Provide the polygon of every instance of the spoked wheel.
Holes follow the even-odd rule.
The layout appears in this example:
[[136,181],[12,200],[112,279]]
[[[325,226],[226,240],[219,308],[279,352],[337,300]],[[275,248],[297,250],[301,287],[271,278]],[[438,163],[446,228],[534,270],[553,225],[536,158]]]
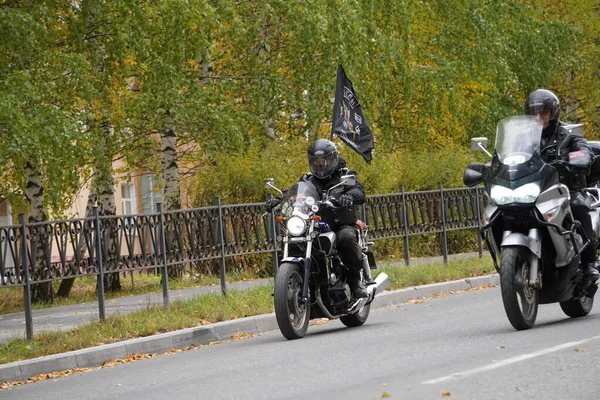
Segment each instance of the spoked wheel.
[[518,330],[523,330],[531,328],[534,324],[537,316],[539,297],[538,289],[533,288],[529,286],[529,280],[530,268],[528,258],[529,253],[527,249],[522,247],[515,246],[513,247],[503,247],[501,254],[501,267],[500,272],[502,296],[505,311],[510,322],[513,327]]
[[573,298],[566,301],[560,302],[560,306],[564,313],[568,316],[574,318],[578,317],[582,317],[588,315],[591,310],[593,306],[594,298],[592,297],[583,296],[578,299]]
[[282,263],[279,268],[276,275],[274,293],[274,302],[276,318],[279,328],[284,337],[290,340],[304,337],[307,330],[310,318],[310,308],[308,302],[302,302],[303,275],[299,265],[291,263]]

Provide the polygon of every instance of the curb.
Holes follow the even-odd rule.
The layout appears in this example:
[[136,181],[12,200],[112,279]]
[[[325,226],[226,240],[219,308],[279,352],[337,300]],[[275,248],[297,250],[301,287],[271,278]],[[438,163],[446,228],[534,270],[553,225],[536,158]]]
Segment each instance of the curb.
[[[234,336],[242,333],[247,334],[258,334],[278,329],[275,314],[271,313],[227,321],[140,338],[49,356],[42,357],[5,364],[0,366],[0,383],[15,381],[24,381],[35,375],[79,368],[89,368],[102,366],[106,362],[122,358],[134,354],[150,354],[167,352],[174,349],[205,345],[213,342],[230,340]],[[438,293],[470,289],[474,287],[492,284],[500,285],[499,274],[493,274],[485,276],[470,278],[447,282],[431,284],[382,293],[376,296],[370,308],[375,309],[398,305],[408,300],[432,296]]]

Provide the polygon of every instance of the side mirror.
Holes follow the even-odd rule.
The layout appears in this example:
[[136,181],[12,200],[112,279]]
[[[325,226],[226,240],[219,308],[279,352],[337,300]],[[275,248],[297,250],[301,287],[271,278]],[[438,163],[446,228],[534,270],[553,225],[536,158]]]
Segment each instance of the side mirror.
[[463,182],[466,186],[471,187],[475,186],[483,182],[483,173],[486,167],[482,164],[476,163],[469,163],[464,172],[463,178]]
[[273,178],[265,178],[264,181],[264,185],[265,189],[274,189],[281,194],[283,194],[283,192],[274,185],[275,183],[275,179]]
[[275,179],[273,178],[264,178],[264,185],[265,189],[268,189],[274,186],[275,182]]
[[471,139],[471,150],[478,151],[482,151],[486,153],[492,159],[492,155],[487,151],[488,145],[488,139],[484,137],[477,137]]
[[487,150],[488,146],[488,139],[484,137],[477,137],[471,139],[471,150],[478,151],[482,151],[482,148],[483,149]]
[[341,183],[345,186],[354,186],[356,183],[356,179],[355,175],[343,175],[341,178]]

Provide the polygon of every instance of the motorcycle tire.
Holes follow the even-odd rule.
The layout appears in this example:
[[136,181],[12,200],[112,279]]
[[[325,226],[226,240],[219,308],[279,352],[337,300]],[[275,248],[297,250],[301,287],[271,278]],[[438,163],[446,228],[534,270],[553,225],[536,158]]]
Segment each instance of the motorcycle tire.
[[588,315],[591,310],[593,306],[594,298],[592,297],[583,296],[578,299],[573,298],[562,302],[560,302],[560,306],[564,313],[568,316],[573,318],[582,317]]
[[370,311],[370,303],[362,308],[359,312],[353,314],[347,315],[340,317],[340,321],[347,327],[355,327],[360,326],[364,324],[368,318]]
[[276,319],[280,330],[284,337],[289,340],[298,339],[305,336],[309,324],[310,316],[310,307],[309,302],[302,302],[303,274],[299,265],[292,263],[282,263],[277,271],[274,290],[274,304]]
[[500,274],[502,297],[506,314],[512,326],[518,330],[523,330],[530,329],[534,325],[537,315],[539,300],[539,290],[528,286],[529,276],[529,262],[528,260],[529,252],[526,248],[518,246],[511,246],[502,248],[501,255],[501,263]]

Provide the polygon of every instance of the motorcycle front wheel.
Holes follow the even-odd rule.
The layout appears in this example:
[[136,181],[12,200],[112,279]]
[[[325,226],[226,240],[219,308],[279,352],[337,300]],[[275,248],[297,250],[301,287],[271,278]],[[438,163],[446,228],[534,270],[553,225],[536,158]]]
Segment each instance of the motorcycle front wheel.
[[292,263],[282,263],[277,271],[274,290],[274,303],[276,319],[280,330],[284,337],[290,340],[301,338],[305,336],[309,324],[310,316],[310,310],[309,303],[302,300],[303,275],[299,265]]
[[512,326],[518,330],[523,330],[530,329],[534,325],[537,315],[539,299],[538,289],[529,286],[529,278],[530,268],[528,258],[529,252],[526,248],[518,246],[502,247],[501,256],[501,263],[500,274],[502,297],[506,314]]

